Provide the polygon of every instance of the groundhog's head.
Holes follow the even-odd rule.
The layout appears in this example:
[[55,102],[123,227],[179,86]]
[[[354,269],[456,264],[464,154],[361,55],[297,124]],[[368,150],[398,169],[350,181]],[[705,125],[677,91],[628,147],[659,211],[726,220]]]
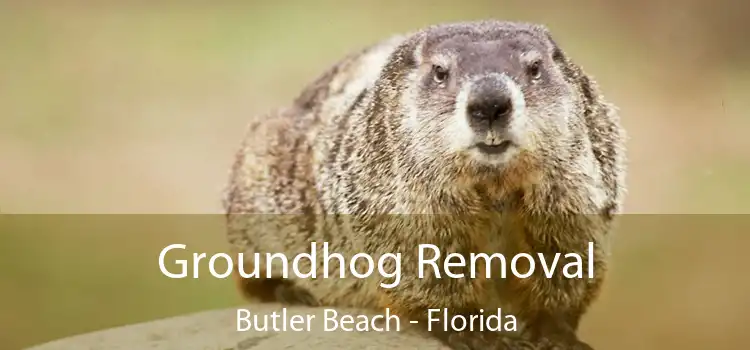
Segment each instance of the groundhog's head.
[[570,63],[544,27],[532,24],[488,21],[483,22],[441,25],[426,29],[407,40],[394,55],[398,73],[393,75],[395,85],[401,87],[399,97],[402,109],[400,126],[410,138],[408,150],[416,161],[432,160],[427,163],[459,168],[462,172],[491,174],[521,164],[525,167],[543,167],[567,158],[586,144],[585,122],[581,105],[581,93],[576,81],[569,76]]

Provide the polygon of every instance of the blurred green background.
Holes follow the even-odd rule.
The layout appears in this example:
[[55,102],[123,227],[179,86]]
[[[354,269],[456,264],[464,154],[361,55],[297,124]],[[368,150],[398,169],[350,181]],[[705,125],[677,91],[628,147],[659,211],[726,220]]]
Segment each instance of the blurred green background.
[[[394,33],[438,22],[492,17],[546,23],[558,41],[598,81],[608,98],[618,104],[629,135],[628,213],[667,214],[750,213],[750,115],[750,40],[750,5],[735,1],[540,1],[254,1],[221,3],[116,1],[5,1],[0,1],[0,212],[17,214],[220,213],[220,195],[232,157],[250,116],[288,102],[303,86],[342,55]],[[82,332],[239,303],[230,282],[209,278],[175,281],[159,275],[157,260],[159,249],[178,241],[201,253],[225,249],[220,216],[163,216],[137,221],[109,216],[0,216],[0,349],[15,349]],[[680,216],[660,219],[658,230],[633,224],[616,241],[614,266],[604,294],[584,320],[581,335],[603,349],[747,349],[750,314],[750,282],[744,257],[750,237],[741,217]]]

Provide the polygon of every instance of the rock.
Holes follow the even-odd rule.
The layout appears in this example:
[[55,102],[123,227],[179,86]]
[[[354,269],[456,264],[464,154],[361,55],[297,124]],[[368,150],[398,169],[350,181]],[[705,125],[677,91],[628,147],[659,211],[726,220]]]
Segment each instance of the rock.
[[[343,309],[310,308],[294,306],[286,308],[287,321],[294,315],[301,315],[302,319],[309,315],[314,315],[310,323],[310,330],[296,331],[289,329],[290,322],[286,322],[287,330],[273,331],[271,322],[267,331],[259,330],[237,331],[238,308],[207,311],[104,330],[63,339],[32,347],[26,350],[67,350],[71,349],[84,350],[104,349],[109,350],[119,349],[182,350],[204,349],[217,350],[252,350],[302,349],[306,350],[327,349],[391,349],[400,348],[407,349],[444,350],[448,348],[401,320],[401,331],[395,331],[395,322],[391,322],[391,331],[324,331],[324,312],[329,309],[338,312],[338,316],[347,315],[376,315],[360,311]],[[274,312],[281,314],[285,308],[277,304],[252,304],[241,307],[259,316],[270,315]],[[355,324],[351,322],[348,327],[354,328]],[[306,323],[294,323],[299,327]],[[278,327],[282,327],[282,322],[277,322]]]

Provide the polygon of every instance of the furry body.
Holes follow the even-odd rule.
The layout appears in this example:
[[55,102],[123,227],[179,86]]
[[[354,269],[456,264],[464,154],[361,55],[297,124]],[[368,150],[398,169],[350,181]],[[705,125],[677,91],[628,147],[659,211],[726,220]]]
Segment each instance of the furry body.
[[[624,192],[624,134],[614,107],[602,98],[596,85],[552,40],[547,29],[539,25],[494,21],[439,25],[382,41],[343,59],[307,87],[290,105],[253,121],[235,161],[225,200],[233,252],[253,253],[280,252],[290,256],[309,251],[311,241],[328,242],[330,249],[348,258],[362,251],[376,258],[384,253],[401,253],[403,277],[398,287],[383,290],[377,272],[370,279],[332,278],[242,281],[245,294],[267,300],[279,297],[268,289],[295,288],[306,294],[303,303],[316,305],[389,308],[403,317],[424,320],[426,308],[447,308],[457,314],[497,308],[518,317],[524,338],[574,339],[578,322],[599,291],[607,268],[607,242],[614,217],[621,209]],[[417,279],[417,245],[427,243],[443,248],[443,256],[449,253],[496,252],[511,256],[517,253],[584,253],[589,241],[596,244],[596,279],[545,278],[540,270],[531,278],[478,279]],[[494,81],[506,86],[515,108],[506,127],[480,126],[466,122],[466,108],[478,77],[492,77],[503,75]],[[511,149],[499,155],[486,154],[469,145],[477,139],[496,147],[499,130],[513,135]],[[543,78],[525,78],[527,52],[532,52],[545,69]],[[450,67],[450,75],[433,79],[431,68]]]

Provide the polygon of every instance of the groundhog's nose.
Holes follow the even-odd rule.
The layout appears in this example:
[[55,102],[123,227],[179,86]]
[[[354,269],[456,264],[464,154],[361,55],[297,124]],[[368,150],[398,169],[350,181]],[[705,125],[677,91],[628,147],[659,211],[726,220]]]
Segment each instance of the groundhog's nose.
[[492,124],[502,124],[499,126],[506,126],[513,111],[513,103],[509,89],[505,85],[501,80],[493,77],[487,77],[475,82],[472,87],[469,97],[467,107],[467,113],[470,119],[475,122],[488,122]]

